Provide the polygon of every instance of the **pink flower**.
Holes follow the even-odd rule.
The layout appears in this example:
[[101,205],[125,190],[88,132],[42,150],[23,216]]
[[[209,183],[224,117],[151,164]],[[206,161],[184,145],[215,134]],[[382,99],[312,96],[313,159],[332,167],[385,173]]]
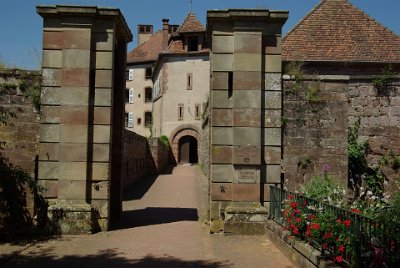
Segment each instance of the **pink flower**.
[[313,229],[318,230],[316,229],[320,229],[320,224],[316,223],[314,224],[313,225]]
[[291,200],[295,197],[293,195],[289,195],[288,198],[290,200]]
[[345,249],[343,245],[340,245],[338,248],[339,253],[340,252],[344,252]]
[[351,224],[351,221],[349,220],[344,220],[341,222],[345,225],[346,225],[347,228],[349,228]]
[[361,212],[361,210],[354,208],[350,210],[354,213],[360,214]]
[[294,210],[298,205],[298,203],[296,202],[292,202],[291,205]]
[[326,250],[328,249],[328,244],[327,243],[323,243],[322,246],[323,249]]
[[339,255],[340,256],[336,256],[334,260],[335,260],[335,262],[341,263],[343,261],[343,257]]
[[328,232],[329,233],[325,233],[323,237],[323,239],[330,239],[328,238],[332,237],[332,233]]
[[293,234],[296,235],[298,235],[298,229],[296,226],[293,230]]

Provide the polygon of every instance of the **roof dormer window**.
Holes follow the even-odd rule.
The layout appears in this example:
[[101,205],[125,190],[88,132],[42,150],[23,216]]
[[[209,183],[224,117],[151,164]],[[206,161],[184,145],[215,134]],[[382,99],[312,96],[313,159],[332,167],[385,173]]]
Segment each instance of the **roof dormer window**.
[[198,37],[192,37],[188,38],[188,52],[198,51],[199,45]]

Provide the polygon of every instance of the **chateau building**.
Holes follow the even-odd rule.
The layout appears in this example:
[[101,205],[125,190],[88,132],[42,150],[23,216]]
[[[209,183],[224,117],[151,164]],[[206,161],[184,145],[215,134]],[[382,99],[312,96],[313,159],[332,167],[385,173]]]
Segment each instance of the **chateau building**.
[[[201,117],[209,95],[209,50],[205,41],[205,29],[193,13],[189,13],[180,27],[169,25],[167,19],[163,19],[163,29],[153,34],[136,48],[128,54],[126,121],[127,128],[141,135],[159,137],[163,135],[167,136],[172,147],[175,160],[181,163],[198,163],[198,149],[201,142]],[[152,33],[152,26],[139,25],[139,41],[145,40],[147,35]],[[142,34],[142,30],[147,32]]]

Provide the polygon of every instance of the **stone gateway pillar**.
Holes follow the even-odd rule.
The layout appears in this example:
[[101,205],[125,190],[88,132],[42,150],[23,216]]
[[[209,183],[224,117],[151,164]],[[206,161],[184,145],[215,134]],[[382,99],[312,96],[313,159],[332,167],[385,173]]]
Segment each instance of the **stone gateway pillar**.
[[281,184],[281,160],[282,148],[281,129],[282,99],[281,76],[281,29],[288,17],[288,12],[281,11],[237,9],[239,10],[224,10],[208,11],[207,18],[208,35],[211,45],[211,117],[210,206],[211,232],[221,232],[239,234],[260,234],[265,232],[265,224],[268,212],[264,205],[269,199],[269,184]]
[[37,6],[37,13],[43,17],[43,47],[42,70],[41,117],[39,168],[39,182],[45,189],[44,194],[49,203],[48,212],[49,218],[54,230],[62,233],[82,233],[109,229],[111,216],[118,217],[121,212],[121,183],[122,135],[124,127],[124,101],[126,53],[126,44],[132,40],[132,35],[119,9],[77,6]]

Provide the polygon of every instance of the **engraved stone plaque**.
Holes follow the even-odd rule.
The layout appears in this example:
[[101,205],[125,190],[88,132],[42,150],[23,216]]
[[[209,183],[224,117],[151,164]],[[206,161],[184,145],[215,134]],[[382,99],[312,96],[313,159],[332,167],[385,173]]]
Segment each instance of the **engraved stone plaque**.
[[235,171],[234,178],[234,182],[237,183],[258,183],[260,180],[260,170],[258,166],[234,166]]
[[261,164],[261,148],[258,146],[234,146],[234,164],[253,165],[257,165]]

